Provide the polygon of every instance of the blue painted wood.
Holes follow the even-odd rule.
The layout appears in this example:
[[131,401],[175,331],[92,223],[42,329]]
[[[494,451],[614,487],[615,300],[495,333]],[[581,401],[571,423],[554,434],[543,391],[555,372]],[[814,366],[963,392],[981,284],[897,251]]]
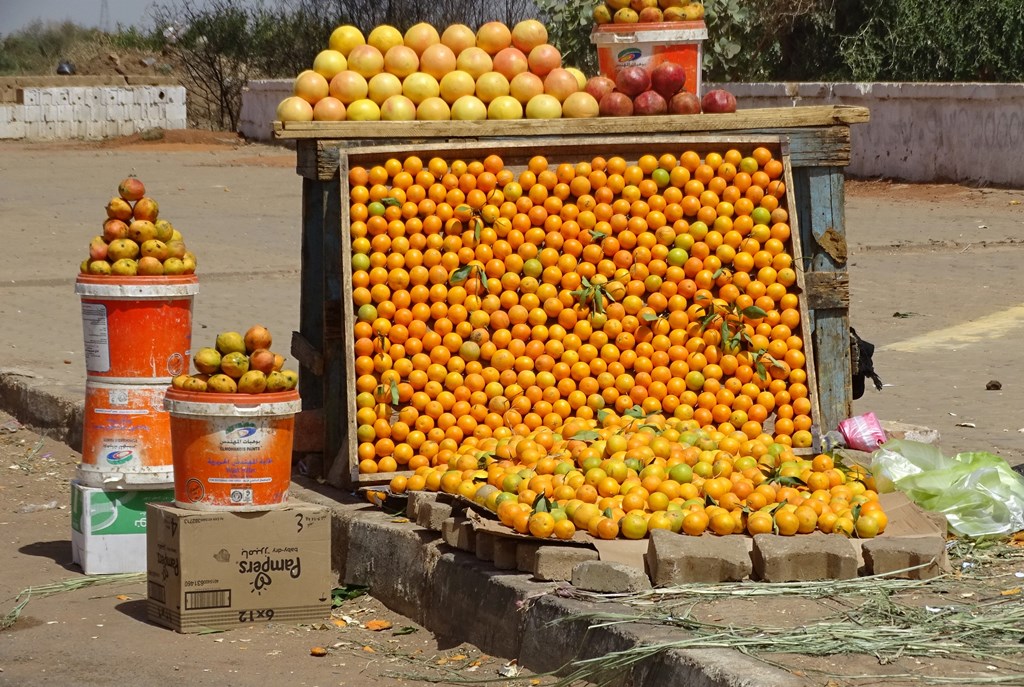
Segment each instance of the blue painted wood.
[[[310,178],[302,178],[302,228],[300,290],[300,318],[299,333],[315,348],[319,350],[323,339],[323,308],[325,281],[323,241],[327,188],[330,184]],[[300,380],[299,387],[304,409],[317,409],[323,407],[324,390],[322,381],[317,372],[310,368],[300,364]]]
[[[832,308],[815,310],[813,318],[813,342],[816,365],[821,430],[826,431],[835,429],[839,422],[852,414],[852,399],[848,309]],[[838,261],[822,248],[819,242],[828,231],[845,239],[845,211],[844,178],[841,168],[820,167],[804,169],[807,190],[797,189],[798,199],[806,216],[799,216],[805,258],[809,258],[809,269],[820,272],[847,272],[846,263]]]

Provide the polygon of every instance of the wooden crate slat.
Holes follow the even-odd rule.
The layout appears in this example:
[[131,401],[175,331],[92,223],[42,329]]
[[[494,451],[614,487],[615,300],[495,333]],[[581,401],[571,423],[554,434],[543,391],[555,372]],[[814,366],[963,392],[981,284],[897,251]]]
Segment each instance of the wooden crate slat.
[[792,166],[788,153],[788,143],[783,143],[784,182],[786,186],[786,208],[789,215],[791,234],[789,247],[793,258],[793,265],[797,275],[796,282],[798,293],[798,308],[800,315],[800,324],[799,333],[804,343],[803,351],[805,358],[804,368],[807,376],[807,386],[811,403],[811,417],[813,422],[817,424],[821,422],[821,413],[815,361],[814,331],[809,314],[808,297],[808,288],[800,227],[799,214],[797,205],[798,199]]
[[336,426],[336,433],[332,441],[328,441],[327,450],[337,446],[337,454],[333,457],[328,474],[328,480],[332,483],[347,483],[350,487],[358,473],[357,441],[355,419],[357,393],[356,388],[354,337],[353,330],[355,322],[352,276],[351,225],[348,179],[348,160],[343,158],[340,162],[340,183],[333,185],[338,194],[340,213],[338,230],[330,232],[337,236],[338,246],[334,261],[341,272],[338,280],[339,316],[341,320],[340,345],[337,349],[341,358],[335,362],[338,376],[336,389],[342,392],[330,394],[336,401],[333,414],[328,415]]
[[[308,178],[302,178],[302,228],[300,292],[300,335],[314,346],[316,352],[322,354],[319,350],[324,335],[322,306],[325,283],[323,240],[324,217],[328,187]],[[314,366],[300,364],[300,389],[304,408],[322,408],[323,404],[322,368],[318,369]]]
[[869,109],[857,106],[826,105],[816,106],[747,109],[725,114],[673,115],[537,120],[424,121],[408,122],[381,121],[363,122],[273,122],[274,134],[277,139],[344,139],[379,138],[395,140],[404,139],[454,137],[467,138],[472,137],[598,135],[644,132],[653,134],[666,132],[681,133],[765,128],[814,127],[851,124],[869,121]]
[[[789,129],[767,128],[728,132],[731,138],[771,137],[786,136],[790,141],[791,159],[793,167],[822,166],[844,167],[850,163],[850,135],[848,126],[831,126],[821,128]],[[324,181],[332,181],[337,177],[339,156],[342,150],[363,149],[376,146],[394,150],[399,147],[406,147],[410,150],[422,149],[427,145],[446,143],[449,147],[465,145],[468,141],[446,136],[415,144],[407,142],[397,146],[386,140],[339,140],[329,139],[315,141],[315,145],[301,145],[309,141],[300,141],[297,170],[300,175]],[[657,141],[680,144],[700,138],[698,134],[657,134],[638,136],[633,131],[622,135],[603,137],[602,141],[608,143],[639,138],[646,141]],[[547,142],[562,145],[589,143],[594,137],[584,136],[528,139],[524,144],[543,147]],[[724,139],[709,135],[704,137],[711,141]],[[515,141],[519,139],[503,138],[493,142]]]
[[[839,422],[852,414],[852,400],[849,386],[850,380],[849,309],[840,307],[813,310],[813,327],[821,426],[824,431],[834,429]],[[845,264],[837,262],[819,246],[817,240],[831,229],[845,238],[844,195],[844,181],[841,169],[807,169],[806,174],[806,204],[810,227],[804,233],[804,246],[809,254],[805,260],[806,269],[816,272],[833,273],[845,273]]]

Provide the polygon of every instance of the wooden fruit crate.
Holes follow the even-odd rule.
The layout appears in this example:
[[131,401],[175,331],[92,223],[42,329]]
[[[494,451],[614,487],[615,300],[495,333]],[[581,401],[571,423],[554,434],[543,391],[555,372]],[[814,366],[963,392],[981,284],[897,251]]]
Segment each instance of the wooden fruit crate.
[[[725,151],[726,147],[765,144],[784,159],[793,240],[791,248],[797,269],[808,378],[813,401],[812,417],[823,430],[831,429],[851,412],[848,301],[843,218],[843,169],[849,161],[849,124],[868,120],[867,109],[846,107],[811,107],[740,111],[736,114],[506,122],[349,122],[276,125],[277,138],[297,140],[298,171],[303,177],[303,258],[300,332],[294,333],[292,352],[300,360],[304,408],[323,414],[324,475],[332,485],[351,487],[388,481],[391,474],[358,475],[355,442],[350,242],[348,232],[348,165],[381,163],[390,157],[413,154],[472,160],[497,152],[512,167],[539,153],[553,162],[574,161],[597,155],[620,155],[629,159],[657,150]],[[636,131],[661,132],[637,136]],[[428,141],[412,144],[413,137]]]

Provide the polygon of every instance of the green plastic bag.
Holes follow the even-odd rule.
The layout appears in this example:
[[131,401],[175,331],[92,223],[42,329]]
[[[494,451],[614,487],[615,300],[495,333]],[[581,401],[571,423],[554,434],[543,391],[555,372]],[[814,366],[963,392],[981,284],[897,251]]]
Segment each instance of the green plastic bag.
[[1001,457],[985,452],[968,452],[946,457],[933,445],[906,440],[894,440],[882,444],[872,455],[871,466],[879,491],[901,491],[925,510],[944,513],[952,530],[961,535],[972,538],[988,535],[1008,534],[1024,529],[1024,479],[1017,475]]

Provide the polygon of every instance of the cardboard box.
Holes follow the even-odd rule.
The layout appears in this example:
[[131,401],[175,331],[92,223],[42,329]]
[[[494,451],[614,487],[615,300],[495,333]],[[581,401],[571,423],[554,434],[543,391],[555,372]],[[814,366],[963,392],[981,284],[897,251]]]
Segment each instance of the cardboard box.
[[146,551],[147,503],[173,500],[173,488],[153,490],[105,490],[82,485],[76,480],[71,481],[72,561],[82,567],[85,575],[146,572]]
[[179,509],[171,504],[150,504],[148,511],[147,546],[148,572],[148,616],[151,621],[183,633],[232,628],[267,621],[294,623],[321,621],[330,615],[332,583],[331,556],[331,520],[328,508],[292,501],[287,507],[259,512],[214,512]]

